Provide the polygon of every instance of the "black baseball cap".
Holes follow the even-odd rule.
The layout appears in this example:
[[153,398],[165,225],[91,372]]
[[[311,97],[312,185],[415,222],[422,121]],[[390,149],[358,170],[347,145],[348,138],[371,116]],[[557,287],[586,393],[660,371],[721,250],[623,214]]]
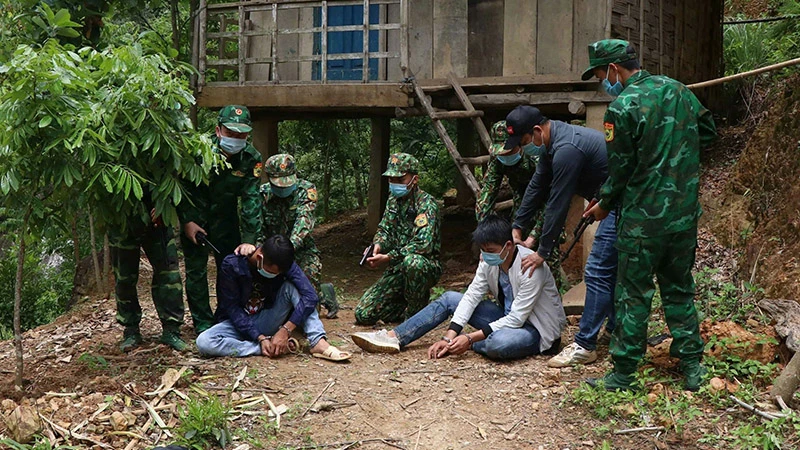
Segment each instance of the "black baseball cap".
[[509,136],[504,145],[504,150],[512,149],[520,144],[522,136],[532,132],[534,126],[539,125],[548,119],[542,114],[538,108],[526,105],[522,105],[517,107],[508,114],[506,118],[506,125]]

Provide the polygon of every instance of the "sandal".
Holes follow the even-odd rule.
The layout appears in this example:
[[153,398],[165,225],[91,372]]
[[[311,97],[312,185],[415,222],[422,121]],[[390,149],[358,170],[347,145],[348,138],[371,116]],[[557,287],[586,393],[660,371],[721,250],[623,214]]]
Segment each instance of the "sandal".
[[352,357],[350,353],[341,351],[337,348],[331,345],[324,352],[320,353],[312,353],[313,357],[324,359],[336,362],[339,362],[348,360]]

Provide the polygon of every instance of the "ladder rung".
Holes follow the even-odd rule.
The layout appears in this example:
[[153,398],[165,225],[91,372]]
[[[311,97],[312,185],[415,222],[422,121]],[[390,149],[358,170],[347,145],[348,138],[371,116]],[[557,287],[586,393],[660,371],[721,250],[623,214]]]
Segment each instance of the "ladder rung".
[[482,155],[484,156],[472,157],[461,157],[460,162],[467,165],[473,166],[482,165],[488,162],[490,158],[489,155]]
[[433,119],[443,120],[448,119],[458,119],[467,118],[484,117],[484,111],[450,111],[448,112],[439,112],[435,113],[430,117]]

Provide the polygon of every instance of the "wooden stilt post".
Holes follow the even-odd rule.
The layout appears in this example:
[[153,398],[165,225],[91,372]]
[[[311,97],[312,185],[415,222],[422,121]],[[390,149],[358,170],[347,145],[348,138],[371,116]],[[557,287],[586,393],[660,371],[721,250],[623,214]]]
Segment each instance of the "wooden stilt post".
[[255,148],[261,153],[263,162],[271,156],[279,153],[278,123],[278,119],[271,117],[261,117],[255,116],[253,122],[252,141]]
[[[479,156],[478,143],[476,137],[475,129],[470,119],[457,119],[457,128],[456,143],[459,154],[464,157]],[[456,186],[457,190],[456,203],[461,206],[467,206],[475,203],[475,197],[471,189],[462,176],[459,173],[456,177]]]
[[383,179],[382,174],[386,169],[389,156],[390,132],[390,119],[387,117],[371,118],[371,131],[372,129],[370,152],[370,170],[368,200],[368,232],[372,234],[376,231],[382,216],[388,196],[388,182]]

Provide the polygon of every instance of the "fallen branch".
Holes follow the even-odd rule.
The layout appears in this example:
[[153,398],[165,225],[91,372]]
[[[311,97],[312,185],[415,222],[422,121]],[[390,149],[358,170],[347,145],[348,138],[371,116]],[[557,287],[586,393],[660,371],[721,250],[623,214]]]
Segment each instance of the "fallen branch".
[[353,441],[337,442],[328,443],[322,444],[317,444],[295,447],[294,446],[295,450],[301,450],[314,449],[328,447],[342,447],[346,448],[353,445],[374,442],[382,442],[388,445],[391,445],[398,448],[405,448],[390,444],[392,442],[400,442],[400,439],[378,438],[369,438],[367,439],[362,439]]
[[320,393],[308,407],[300,417],[301,418],[303,418],[311,409],[327,390],[335,384],[335,381],[331,381]]
[[776,395],[775,399],[778,404],[784,412],[790,412],[791,408],[788,406],[780,395]]
[[645,432],[656,431],[661,432],[666,431],[664,427],[659,426],[657,427],[645,427],[617,430],[613,434],[626,434],[640,432]]
[[758,415],[769,420],[774,420],[785,416],[784,414],[776,413],[769,413],[758,409],[753,406],[746,403],[739,399],[733,395],[729,395],[729,398],[735,402],[742,407],[753,413]]
[[88,442],[101,447],[110,449],[114,448],[109,445],[96,440],[84,435],[76,433],[71,433],[69,430],[54,423],[39,412],[39,417],[51,426],[54,430],[58,432],[65,438],[73,438],[84,441]]
[[416,403],[422,399],[422,397],[419,397],[409,402],[404,405],[401,403],[400,405],[404,410]]
[[78,393],[62,393],[54,392],[50,391],[45,393],[45,396],[60,397],[70,397],[72,398],[77,397]]

